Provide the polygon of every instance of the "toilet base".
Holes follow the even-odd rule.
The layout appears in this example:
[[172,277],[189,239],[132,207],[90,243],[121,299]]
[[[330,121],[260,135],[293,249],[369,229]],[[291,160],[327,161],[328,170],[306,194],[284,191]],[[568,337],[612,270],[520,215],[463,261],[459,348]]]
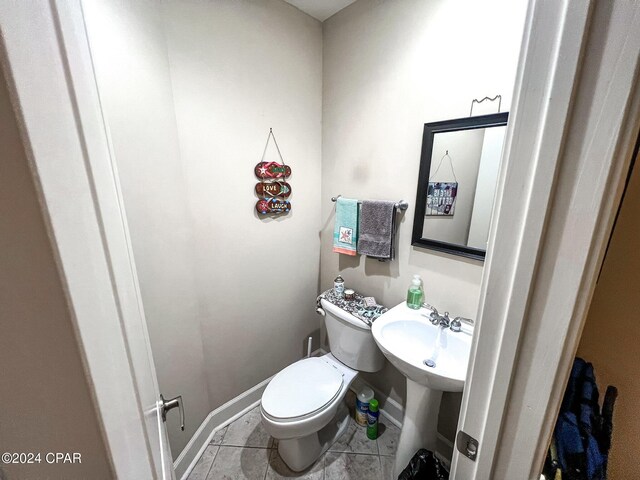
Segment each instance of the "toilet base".
[[333,419],[324,427],[318,431],[306,436],[290,439],[280,439],[278,445],[278,453],[282,459],[292,471],[299,472],[309,468],[346,430],[348,426],[350,418],[348,409],[344,400],[338,409]]

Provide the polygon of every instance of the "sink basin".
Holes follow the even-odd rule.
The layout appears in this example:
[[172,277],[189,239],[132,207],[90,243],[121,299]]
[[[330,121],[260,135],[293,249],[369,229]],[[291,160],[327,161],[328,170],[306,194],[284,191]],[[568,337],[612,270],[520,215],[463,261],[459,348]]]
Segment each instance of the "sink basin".
[[387,312],[375,321],[372,328],[373,335],[379,347],[390,362],[408,378],[424,386],[441,391],[460,392],[464,386],[471,343],[471,335],[461,332],[453,332],[447,328],[433,325],[425,316],[431,312],[424,308],[417,311],[410,309],[403,303]]
[[447,328],[431,324],[427,318],[431,311],[425,308],[418,310],[409,309],[404,302],[382,315],[373,323],[372,333],[376,342],[388,360],[406,377],[407,393],[403,422],[394,465],[394,479],[398,476],[407,465],[415,452],[421,448],[436,452],[438,413],[443,392],[459,392],[463,390],[467,370],[472,336],[464,332],[454,332]]

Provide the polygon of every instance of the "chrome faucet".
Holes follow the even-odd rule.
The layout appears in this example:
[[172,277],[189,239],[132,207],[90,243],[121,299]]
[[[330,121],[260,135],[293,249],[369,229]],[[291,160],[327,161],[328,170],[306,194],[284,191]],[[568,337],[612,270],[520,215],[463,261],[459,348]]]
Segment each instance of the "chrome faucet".
[[449,317],[449,312],[444,312],[444,315],[440,316],[439,317],[439,325],[442,327],[446,328],[450,327],[451,321]]
[[474,325],[474,320],[458,316],[451,320],[449,316],[449,312],[444,312],[444,315],[440,315],[437,309],[433,306],[424,302],[422,307],[431,310],[430,315],[422,314],[434,325],[449,328],[454,332],[460,332],[462,329],[462,323],[472,326]]
[[423,314],[423,316],[427,317],[433,325],[438,325],[446,328],[450,326],[451,322],[449,316],[449,312],[444,312],[444,315],[440,315],[437,309],[431,305],[424,303],[423,307],[431,310],[429,316]]

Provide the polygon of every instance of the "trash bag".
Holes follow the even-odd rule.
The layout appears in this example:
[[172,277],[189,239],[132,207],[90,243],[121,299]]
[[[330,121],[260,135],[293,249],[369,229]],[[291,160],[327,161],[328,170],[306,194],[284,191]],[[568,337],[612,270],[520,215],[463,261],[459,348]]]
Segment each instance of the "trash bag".
[[446,470],[441,461],[436,457],[434,453],[425,449],[419,449],[411,460],[408,465],[399,476],[397,480],[448,480],[449,474]]

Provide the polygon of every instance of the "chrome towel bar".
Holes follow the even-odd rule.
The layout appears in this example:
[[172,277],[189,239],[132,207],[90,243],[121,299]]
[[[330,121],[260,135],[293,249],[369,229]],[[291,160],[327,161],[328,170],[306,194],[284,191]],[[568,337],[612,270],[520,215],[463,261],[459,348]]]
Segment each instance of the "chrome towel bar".
[[[407,210],[409,206],[408,202],[404,201],[405,200],[401,200],[395,203],[395,208],[403,211]],[[338,195],[331,198],[331,202],[336,202],[339,197],[342,195]],[[362,204],[362,202],[358,200],[358,204]]]

